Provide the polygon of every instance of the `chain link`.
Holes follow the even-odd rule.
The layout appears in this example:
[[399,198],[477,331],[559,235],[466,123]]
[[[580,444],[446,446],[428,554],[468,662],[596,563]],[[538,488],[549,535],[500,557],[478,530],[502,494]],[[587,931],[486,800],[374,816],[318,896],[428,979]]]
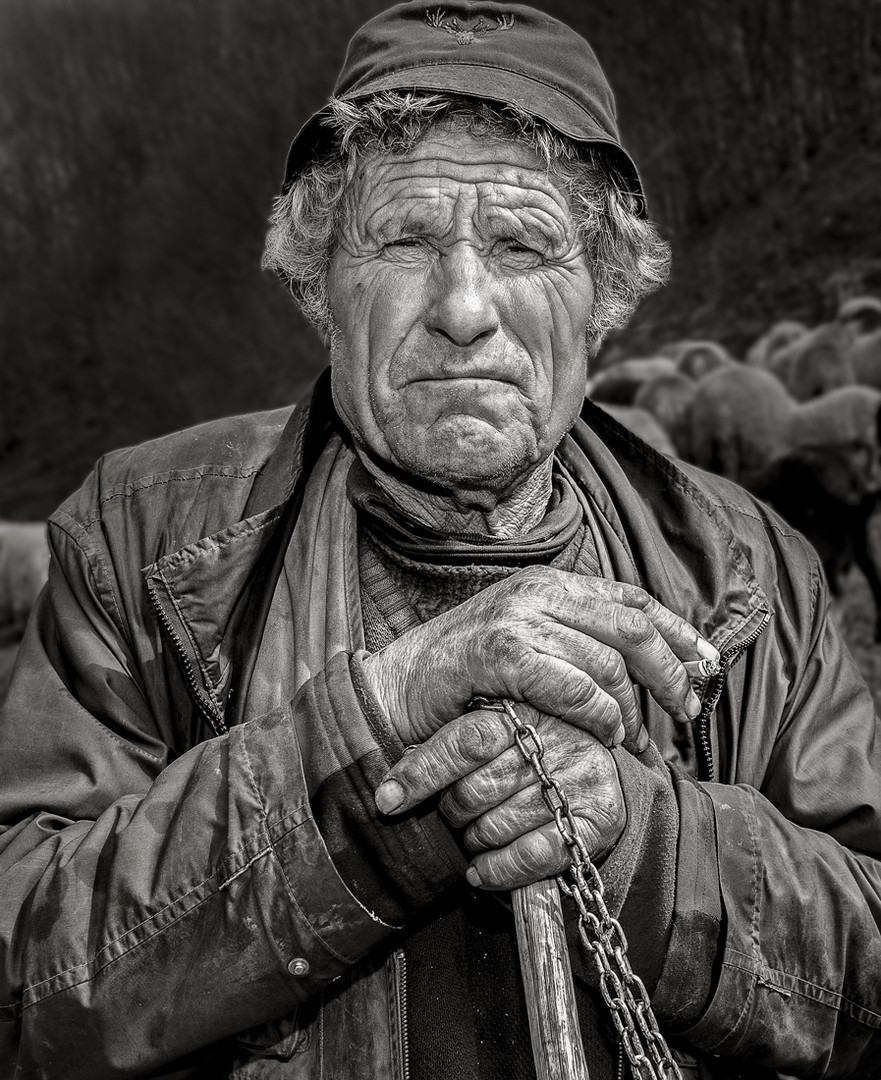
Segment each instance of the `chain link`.
[[516,743],[522,755],[533,767],[538,777],[543,797],[570,852],[571,862],[566,873],[557,877],[559,888],[576,904],[579,938],[594,961],[598,973],[600,989],[634,1075],[639,1080],[664,1080],[669,1077],[681,1080],[681,1073],[659,1028],[644,984],[631,968],[627,953],[627,941],[620,923],[609,913],[604,898],[604,885],[577,830],[565,792],[543,765],[544,747],[535,725],[523,721],[509,700],[493,701],[478,700],[474,705],[503,711],[513,724]]

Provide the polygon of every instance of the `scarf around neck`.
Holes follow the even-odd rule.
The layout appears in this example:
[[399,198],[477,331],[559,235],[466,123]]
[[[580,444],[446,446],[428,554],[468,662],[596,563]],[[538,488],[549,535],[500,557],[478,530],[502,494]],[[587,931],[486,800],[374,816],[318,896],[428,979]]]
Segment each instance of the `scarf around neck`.
[[355,458],[347,475],[347,495],[362,516],[369,530],[381,545],[417,562],[451,565],[512,566],[550,561],[571,543],[583,521],[583,508],[568,478],[556,467],[553,472],[551,496],[542,520],[530,530],[515,537],[503,538],[472,532],[445,532],[419,521],[395,504],[359,460]]

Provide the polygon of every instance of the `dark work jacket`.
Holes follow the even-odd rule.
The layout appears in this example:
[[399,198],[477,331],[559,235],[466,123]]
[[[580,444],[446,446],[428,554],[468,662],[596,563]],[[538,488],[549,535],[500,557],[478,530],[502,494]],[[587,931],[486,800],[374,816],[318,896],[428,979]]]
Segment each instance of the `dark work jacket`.
[[[327,432],[306,408],[222,420],[108,456],[49,522],[53,556],[49,582],[30,621],[0,728],[0,1072],[3,1076],[76,1078],[123,1077],[401,1078],[404,1068],[392,928],[365,907],[343,882],[311,810],[307,777],[342,767],[355,769],[370,788],[403,750],[359,678],[359,657],[340,652],[283,707],[255,717],[248,709],[249,628],[258,625],[303,489],[298,483]],[[639,583],[713,641],[726,659],[727,677],[706,687],[708,757],[644,695],[642,706],[655,745],[644,761],[615,751],[629,816],[625,833],[603,869],[612,908],[632,939],[652,909],[667,911],[666,958],[653,991],[657,1012],[707,1075],[759,1075],[757,1067],[803,1076],[878,1075],[881,1065],[881,757],[871,696],[827,615],[826,591],[814,554],[798,535],[737,487],[657,455],[590,404],[557,453],[592,497],[618,577]],[[400,887],[414,915],[463,873],[448,832],[435,813],[425,812],[388,827],[389,850],[400,855]],[[681,1029],[695,947],[711,931],[721,939],[710,996],[698,1020]],[[659,868],[649,841],[660,827],[671,856]],[[348,1028],[354,1000],[373,1020],[367,1032]]]

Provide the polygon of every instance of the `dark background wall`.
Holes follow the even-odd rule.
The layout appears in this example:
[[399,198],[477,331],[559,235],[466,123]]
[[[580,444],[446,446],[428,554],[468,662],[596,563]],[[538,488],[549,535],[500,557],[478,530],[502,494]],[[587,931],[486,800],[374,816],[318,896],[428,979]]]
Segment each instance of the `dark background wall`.
[[[222,414],[276,405],[291,399],[324,362],[322,348],[277,283],[257,269],[265,223],[291,134],[327,94],[349,33],[384,3],[354,0],[0,0],[0,517],[43,517],[80,480],[94,458],[107,449]],[[646,303],[629,331],[609,346],[618,353],[644,354],[676,336],[714,336],[739,353],[771,320],[786,316],[818,321],[848,292],[881,290],[879,165],[881,161],[879,0],[546,0],[543,6],[581,30],[593,43],[617,92],[623,131],[643,170],[654,215],[673,239],[676,264],[672,286]]]

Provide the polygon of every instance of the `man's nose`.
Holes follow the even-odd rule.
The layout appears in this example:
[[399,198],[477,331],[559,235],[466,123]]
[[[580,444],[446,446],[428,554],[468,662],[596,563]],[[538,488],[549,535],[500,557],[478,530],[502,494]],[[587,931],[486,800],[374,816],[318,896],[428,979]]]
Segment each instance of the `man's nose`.
[[441,256],[428,287],[430,302],[427,314],[427,327],[429,332],[443,337],[461,347],[469,346],[493,336],[498,328],[499,323],[490,274],[479,252],[465,242],[459,242]]

